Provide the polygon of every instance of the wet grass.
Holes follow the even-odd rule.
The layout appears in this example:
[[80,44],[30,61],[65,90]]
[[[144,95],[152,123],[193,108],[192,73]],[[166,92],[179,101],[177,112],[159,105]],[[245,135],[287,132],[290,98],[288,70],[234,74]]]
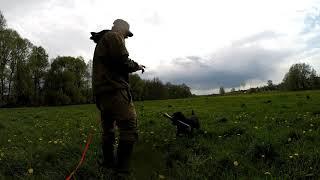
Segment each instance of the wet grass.
[[[233,179],[237,178],[246,179],[258,178],[263,179],[279,178],[284,179],[320,179],[320,91],[305,91],[303,92],[290,92],[218,97],[200,97],[185,99],[137,102],[135,103],[139,121],[139,141],[136,145],[132,164],[133,168],[133,175],[135,179]],[[79,160],[87,139],[89,132],[93,132],[93,138],[84,163],[75,175],[76,179],[111,179],[110,171],[99,168],[95,161],[101,155],[100,146],[100,138],[99,113],[94,105],[80,105],[78,106],[0,109],[0,179],[12,178],[17,179],[63,179],[74,169]],[[201,120],[202,131],[197,133],[194,137],[176,137],[174,128],[169,121],[161,116],[162,112],[172,113],[179,110],[190,116],[192,108]]]

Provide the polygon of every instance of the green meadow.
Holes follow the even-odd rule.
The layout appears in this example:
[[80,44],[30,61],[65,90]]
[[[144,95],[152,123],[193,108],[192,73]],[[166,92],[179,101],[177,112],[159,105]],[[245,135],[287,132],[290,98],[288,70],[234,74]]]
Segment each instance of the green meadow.
[[[139,129],[139,140],[136,144],[132,162],[133,174],[133,179],[239,179],[320,179],[320,91],[303,91],[301,92],[280,92],[226,96],[203,96],[185,99],[165,100],[135,102],[138,117]],[[74,179],[112,179],[111,171],[99,167],[96,162],[101,155],[100,144],[101,129],[99,122],[99,112],[93,104],[70,106],[0,109],[0,179],[63,179],[73,171],[80,159],[89,133],[93,133],[93,138],[83,164],[75,174]],[[168,120],[161,115],[162,111],[170,113],[180,111],[189,116],[192,109],[200,119],[202,131],[196,132],[193,137],[176,137],[174,128]]]

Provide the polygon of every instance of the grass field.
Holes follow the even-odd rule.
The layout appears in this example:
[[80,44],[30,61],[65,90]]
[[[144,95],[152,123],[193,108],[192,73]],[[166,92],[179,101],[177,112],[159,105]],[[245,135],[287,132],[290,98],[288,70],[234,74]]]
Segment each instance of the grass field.
[[[136,145],[132,165],[135,179],[263,179],[296,179],[301,178],[320,179],[320,91],[306,91],[302,92],[286,92],[235,96],[201,97],[186,99],[135,102],[139,124],[139,141]],[[75,175],[75,179],[110,179],[109,171],[99,168],[95,161],[101,153],[100,146],[100,138],[99,115],[95,105],[78,105],[76,106],[28,108],[0,109],[0,179],[14,178],[19,179],[63,179],[74,169],[80,158],[82,149],[84,148],[89,131],[94,132],[93,140],[88,151],[85,162]],[[196,134],[193,138],[175,137],[175,129],[168,120],[161,116],[161,112],[172,113],[176,111],[181,111],[190,116],[192,108],[200,119],[203,132]]]

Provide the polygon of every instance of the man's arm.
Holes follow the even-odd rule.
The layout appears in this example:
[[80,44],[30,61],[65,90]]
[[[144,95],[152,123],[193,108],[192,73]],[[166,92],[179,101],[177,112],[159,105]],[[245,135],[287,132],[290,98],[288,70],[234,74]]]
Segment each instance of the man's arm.
[[136,62],[130,59],[131,58],[126,58],[128,59],[124,62],[125,66],[126,67],[128,72],[130,73],[135,72],[139,70],[142,70],[142,74],[144,71],[145,66],[141,65],[140,65]]
[[131,73],[140,70],[144,71],[144,66],[140,65],[136,62],[132,60],[128,57],[130,55],[129,54],[125,46],[125,43],[123,37],[115,33],[111,34],[108,37],[107,43],[109,44],[110,53],[111,57],[111,64],[113,65],[117,68],[122,71],[127,71],[125,72]]

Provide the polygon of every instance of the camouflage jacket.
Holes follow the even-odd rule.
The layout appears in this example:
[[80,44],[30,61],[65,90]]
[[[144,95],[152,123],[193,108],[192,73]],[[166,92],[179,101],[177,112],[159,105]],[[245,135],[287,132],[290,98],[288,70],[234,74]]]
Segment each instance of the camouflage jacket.
[[111,31],[107,31],[98,41],[94,52],[92,74],[92,81],[93,93],[96,95],[102,93],[113,91],[120,89],[129,89],[129,73],[135,72],[139,69],[139,65],[132,60],[128,58],[129,54],[125,46],[125,42],[123,37],[120,33]]

